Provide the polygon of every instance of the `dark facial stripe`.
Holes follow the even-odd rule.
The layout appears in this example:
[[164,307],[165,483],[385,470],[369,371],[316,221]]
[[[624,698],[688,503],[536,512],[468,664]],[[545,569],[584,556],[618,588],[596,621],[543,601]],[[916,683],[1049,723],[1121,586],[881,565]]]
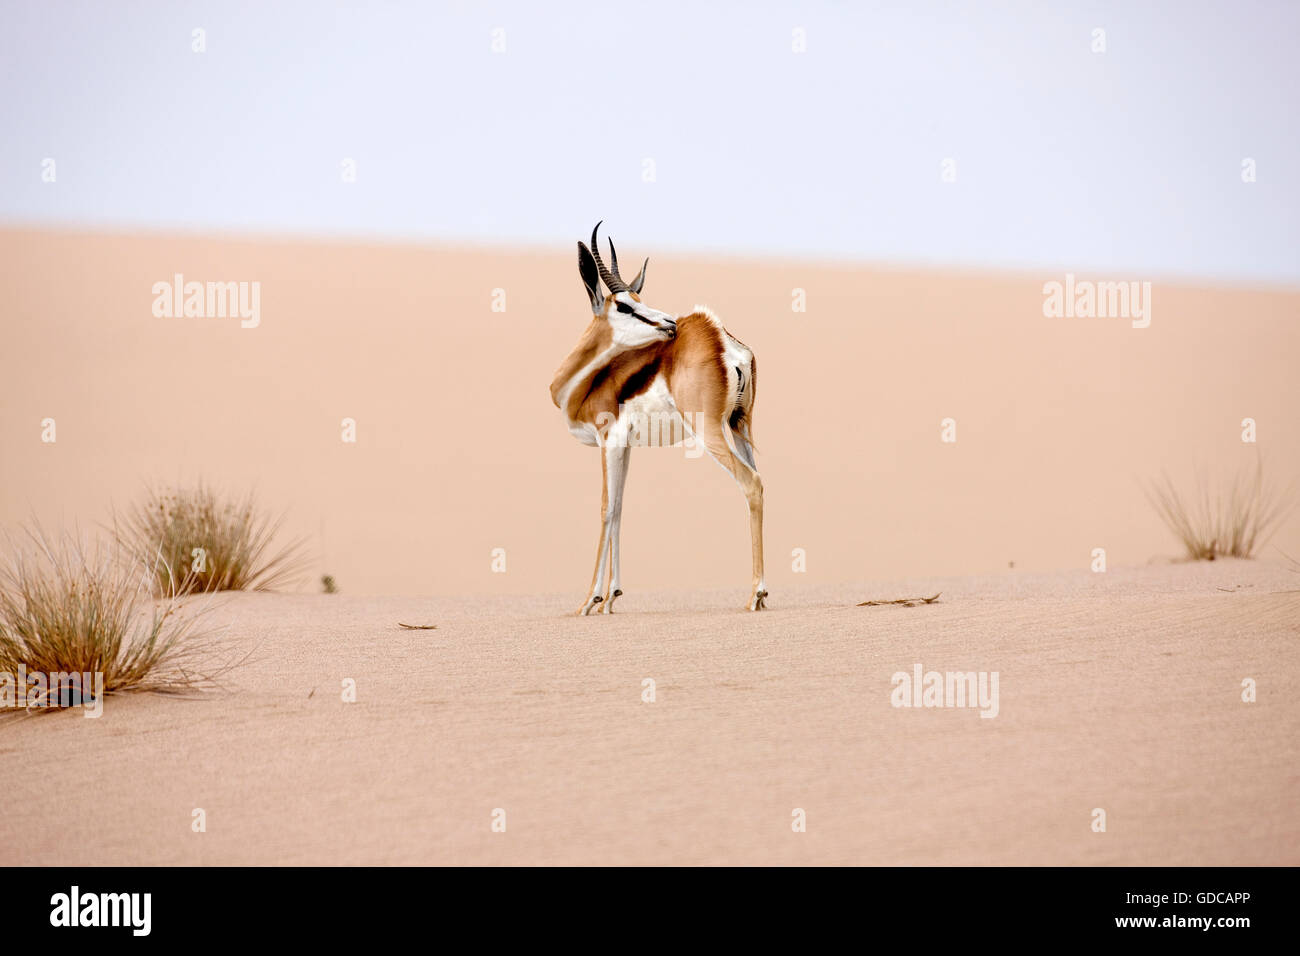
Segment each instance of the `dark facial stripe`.
[[654,327],[659,328],[658,323],[639,314],[633,307],[622,302],[618,301],[615,306],[620,313],[629,314],[641,321]]

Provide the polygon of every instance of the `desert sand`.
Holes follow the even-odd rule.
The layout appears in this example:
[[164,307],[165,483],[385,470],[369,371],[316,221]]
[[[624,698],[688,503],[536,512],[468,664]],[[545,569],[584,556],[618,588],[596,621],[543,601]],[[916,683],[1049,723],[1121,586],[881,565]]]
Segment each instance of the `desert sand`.
[[[1125,570],[918,580],[791,593],[770,613],[743,613],[730,592],[631,593],[614,616],[570,617],[570,596],[461,599],[242,594],[215,598],[229,645],[253,651],[221,691],[198,701],[140,696],[110,697],[99,720],[65,712],[0,724],[0,751],[10,765],[0,829],[0,862],[91,864],[1291,864],[1300,863],[1300,823],[1295,812],[1300,758],[1300,574],[1261,562],[1226,561]],[[919,663],[928,669],[999,672],[999,713],[986,720],[974,709],[895,708],[890,677]],[[854,607],[857,600],[938,592],[939,603],[917,607]],[[1242,703],[1241,681],[1257,680],[1258,701]],[[1095,807],[1107,811],[1107,832],[1091,831]],[[191,832],[193,809],[206,811],[206,833]],[[342,681],[356,679],[356,703],[342,702]],[[794,808],[806,811],[807,831],[791,830]],[[439,624],[431,631],[401,631],[396,622]],[[655,680],[655,702],[642,702],[644,678]],[[505,810],[505,833],[490,830],[496,809]]]
[[[744,614],[749,568],[744,501],[726,473],[676,448],[633,452],[622,538],[624,596],[614,616],[571,618],[590,579],[598,519],[600,463],[567,434],[546,387],[588,318],[571,248],[532,250],[48,232],[0,231],[4,348],[0,353],[0,523],[94,530],[150,482],[205,480],[237,491],[253,485],[314,553],[301,593],[218,595],[211,614],[228,652],[252,656],[202,700],[114,696],[98,721],[67,713],[0,723],[0,750],[7,762],[0,863],[643,863],[1300,864],[1300,632],[1300,516],[1293,512],[1255,562],[1169,563],[1179,549],[1142,493],[1163,470],[1189,486],[1197,469],[1225,478],[1260,457],[1280,485],[1300,476],[1300,292],[1154,282],[1152,322],[1044,317],[1042,284],[1064,275],[972,275],[830,263],[715,261],[638,249],[634,236],[613,233],[627,261],[651,253],[646,301],[670,313],[707,303],[759,357],[755,431],[766,489],[769,612]],[[236,318],[155,318],[152,286],[179,273],[192,280],[261,282],[261,324],[245,330]],[[999,672],[1000,712],[892,707],[891,675],[924,669]],[[858,608],[856,602],[938,592],[933,606]],[[342,418],[356,420],[356,444],[340,441]],[[791,832],[793,809],[807,811],[807,833]],[[1107,832],[1091,831],[1093,808],[1107,811]],[[1242,419],[1256,421],[1258,442],[1242,442]],[[491,832],[493,809],[506,810],[507,832]],[[1241,701],[1243,679],[1257,681],[1258,701]],[[206,833],[191,832],[193,809],[206,811]],[[357,702],[341,701],[343,680],[356,680]],[[312,593],[329,573],[343,593]],[[939,441],[946,418],[956,422],[956,443]],[[41,441],[45,418],[57,422],[57,441]],[[807,312],[791,311],[794,289],[805,290]]]

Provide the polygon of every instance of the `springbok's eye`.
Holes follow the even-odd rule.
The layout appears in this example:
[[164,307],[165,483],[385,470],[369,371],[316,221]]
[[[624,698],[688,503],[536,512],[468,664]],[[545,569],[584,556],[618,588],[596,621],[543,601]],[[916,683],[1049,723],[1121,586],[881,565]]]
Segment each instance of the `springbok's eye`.
[[621,301],[617,301],[616,307],[619,312],[626,314],[634,314],[635,310],[633,306],[627,304]]

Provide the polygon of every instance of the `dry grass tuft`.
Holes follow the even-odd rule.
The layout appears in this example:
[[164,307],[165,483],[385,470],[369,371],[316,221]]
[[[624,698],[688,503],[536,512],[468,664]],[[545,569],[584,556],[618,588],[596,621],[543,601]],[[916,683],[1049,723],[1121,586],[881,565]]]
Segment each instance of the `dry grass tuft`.
[[[105,694],[132,691],[177,692],[197,690],[211,683],[217,674],[201,672],[194,666],[210,645],[212,633],[202,627],[203,612],[187,613],[175,592],[155,602],[150,574],[128,561],[119,549],[89,548],[69,534],[52,541],[37,526],[17,538],[7,537],[8,550],[0,564],[0,671],[15,675],[23,666],[29,674],[102,674]],[[28,702],[28,688],[18,688],[17,703]],[[49,698],[57,694],[59,687],[50,687]]]
[[1261,460],[1257,460],[1253,469],[1243,469],[1226,489],[1222,487],[1212,490],[1204,475],[1198,475],[1194,494],[1184,499],[1167,475],[1147,489],[1147,496],[1165,523],[1181,542],[1188,560],[1214,560],[1219,557],[1249,558],[1264,545],[1293,506],[1288,493],[1281,493],[1265,482]]
[[157,594],[245,590],[270,590],[296,582],[305,570],[304,541],[296,540],[275,553],[269,549],[282,524],[284,516],[273,518],[261,509],[253,492],[240,499],[224,499],[214,490],[200,483],[197,487],[147,491],[145,499],[116,521],[116,535],[124,546],[155,569]]

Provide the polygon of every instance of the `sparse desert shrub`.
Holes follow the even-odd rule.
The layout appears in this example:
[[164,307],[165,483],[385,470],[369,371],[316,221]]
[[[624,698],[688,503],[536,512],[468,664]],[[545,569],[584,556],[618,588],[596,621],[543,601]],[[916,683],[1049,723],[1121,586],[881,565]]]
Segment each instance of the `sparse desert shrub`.
[[1290,491],[1280,493],[1264,481],[1262,462],[1257,460],[1253,468],[1243,469],[1229,486],[1212,489],[1203,474],[1197,477],[1195,493],[1185,498],[1166,474],[1147,491],[1148,497],[1164,522],[1181,542],[1188,560],[1213,560],[1217,557],[1235,557],[1250,558],[1269,538],[1292,506]]
[[201,483],[195,487],[147,491],[145,498],[115,522],[119,541],[155,571],[157,594],[240,590],[269,590],[294,582],[304,569],[303,541],[296,541],[273,553],[270,546],[281,528],[283,517],[272,517],[261,509],[253,492],[242,498],[226,498]]
[[[201,688],[216,676],[196,669],[211,639],[202,627],[203,613],[184,610],[176,593],[155,602],[151,582],[117,547],[89,546],[66,534],[52,541],[37,526],[5,541],[6,553],[0,560],[0,673],[17,674],[21,666],[30,674],[103,674],[103,692],[144,691],[177,692]],[[20,687],[15,699],[19,707],[28,699],[29,687]],[[55,696],[60,688],[51,685],[50,694]],[[83,689],[88,698],[94,687]]]
[[336,594],[338,590],[335,580],[332,575],[323,575],[321,581],[323,593],[328,594]]

